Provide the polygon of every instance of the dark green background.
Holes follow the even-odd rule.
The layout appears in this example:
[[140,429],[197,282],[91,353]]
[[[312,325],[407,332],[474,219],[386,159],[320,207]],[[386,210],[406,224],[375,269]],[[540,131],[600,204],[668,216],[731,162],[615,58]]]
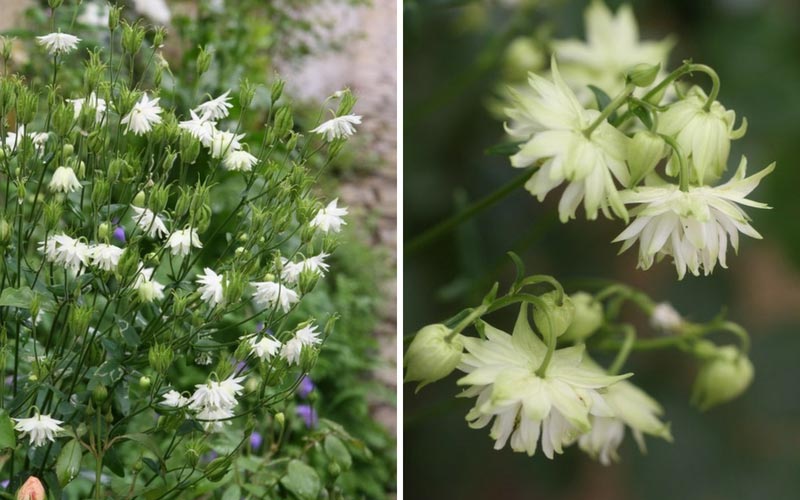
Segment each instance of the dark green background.
[[[404,490],[408,499],[800,499],[800,351],[800,231],[798,227],[800,176],[800,3],[786,0],[661,1],[632,2],[645,39],[659,39],[673,32],[679,39],[670,59],[672,68],[687,56],[716,68],[722,80],[721,102],[751,122],[747,137],[733,144],[731,165],[744,153],[753,172],[776,160],[778,168],[752,195],[774,207],[772,211],[749,211],[765,240],[742,239],[739,256],[729,258],[730,270],[718,269],[711,278],[689,277],[678,283],[672,263],[663,262],[647,272],[636,270],[635,251],[616,257],[617,247],[609,242],[623,227],[616,221],[557,223],[557,193],[541,204],[521,190],[430,246],[405,256],[404,301],[405,335],[476,303],[496,278],[508,283],[514,272],[504,252],[515,249],[522,257],[531,273],[552,273],[568,285],[588,276],[615,279],[643,288],[658,300],[668,300],[692,319],[707,320],[727,305],[729,317],[751,331],[756,378],[752,387],[741,399],[702,414],[687,403],[696,365],[677,351],[634,355],[629,364],[637,382],[663,403],[675,437],[674,445],[649,438],[649,454],[641,457],[629,435],[621,446],[622,463],[606,468],[591,461],[573,447],[551,462],[540,453],[532,458],[506,450],[494,452],[487,430],[470,430],[463,419],[472,402],[455,399],[455,376],[415,394],[405,387]],[[502,156],[486,156],[485,149],[503,141],[502,125],[486,111],[485,103],[503,75],[498,56],[506,40],[502,34],[513,20],[510,10],[488,10],[482,25],[468,30],[464,15],[471,2],[421,1],[404,3],[405,60],[404,199],[406,241],[467,203],[491,192],[517,174]],[[544,23],[559,37],[583,36],[582,11],[587,1],[562,1],[536,11],[519,33],[532,33]],[[630,320],[641,324],[643,319],[631,314]],[[508,326],[508,317],[494,320]]]

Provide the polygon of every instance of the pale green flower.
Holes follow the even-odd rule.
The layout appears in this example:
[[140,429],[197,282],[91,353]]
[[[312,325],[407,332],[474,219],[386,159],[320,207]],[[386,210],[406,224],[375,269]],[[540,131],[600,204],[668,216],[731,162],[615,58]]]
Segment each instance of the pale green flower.
[[555,59],[552,64],[552,81],[534,74],[530,75],[529,83],[533,92],[524,94],[516,93],[514,99],[515,105],[506,110],[511,122],[507,127],[508,134],[525,142],[511,159],[512,165],[520,168],[540,164],[540,168],[526,184],[526,188],[541,201],[551,191],[566,181],[568,185],[559,204],[559,216],[563,223],[574,217],[577,207],[583,201],[587,219],[596,219],[599,210],[610,218],[610,210],[619,217],[627,219],[627,212],[619,197],[615,181],[628,186],[629,172],[625,162],[628,138],[605,120],[587,137],[584,131],[600,116],[598,111],[585,109],[561,77]]
[[547,348],[530,327],[527,317],[527,308],[523,305],[512,336],[487,324],[484,330],[486,339],[464,338],[466,351],[458,368],[468,374],[457,382],[470,387],[462,393],[461,397],[477,397],[475,405],[466,417],[471,427],[482,428],[494,420],[490,433],[491,438],[495,440],[495,449],[502,449],[509,440],[512,450],[534,455],[540,438],[543,452],[550,459],[556,453],[562,453],[563,447],[573,443],[577,437],[591,430],[591,416],[613,416],[612,412],[599,391],[623,379],[628,375],[610,376],[585,368],[581,363],[584,351],[584,345],[555,350],[544,377],[535,374],[546,354]]
[[754,367],[748,357],[735,347],[731,346],[713,347],[713,353],[702,365],[695,381],[692,394],[692,402],[702,410],[707,410],[716,405],[727,402],[741,395],[749,386],[752,382],[754,374]]
[[722,267],[727,267],[726,254],[728,243],[737,251],[739,232],[759,240],[762,236],[750,225],[749,218],[739,205],[757,208],[770,208],[765,204],[749,200],[745,197],[757,187],[761,179],[774,170],[774,163],[756,174],[746,178],[746,159],[742,158],[739,168],[733,178],[724,184],[714,187],[707,186],[691,187],[686,191],[681,191],[677,185],[669,184],[642,187],[621,193],[622,198],[626,204],[639,204],[632,212],[636,219],[613,241],[624,242],[620,252],[625,251],[639,241],[639,268],[649,269],[656,258],[672,256],[680,280],[688,270],[694,275],[699,275],[702,268],[706,276],[712,273],[718,261]]
[[615,14],[601,1],[595,0],[587,8],[584,15],[586,34],[586,41],[572,39],[553,41],[553,48],[562,64],[563,77],[575,88],[589,95],[587,85],[593,85],[602,89],[611,97],[624,90],[626,73],[637,64],[660,64],[662,68],[666,66],[669,54],[675,42],[671,37],[658,42],[650,41],[640,41],[637,23],[630,5],[622,5]]
[[464,336],[460,335],[451,336],[452,330],[441,324],[426,325],[416,334],[407,351],[404,358],[404,363],[406,367],[406,373],[405,382],[418,381],[417,391],[428,384],[444,378],[457,368],[462,356]]
[[[700,183],[709,183],[718,180],[725,170],[730,150],[730,142],[743,136],[746,131],[747,123],[746,118],[739,129],[734,129],[736,117],[734,110],[726,110],[718,101],[714,101],[708,111],[704,109],[708,97],[700,87],[693,86],[684,98],[670,105],[666,111],[659,115],[658,128],[659,133],[674,137],[689,161],[693,181]],[[679,175],[679,166],[677,161],[671,160],[667,171],[672,175]]]

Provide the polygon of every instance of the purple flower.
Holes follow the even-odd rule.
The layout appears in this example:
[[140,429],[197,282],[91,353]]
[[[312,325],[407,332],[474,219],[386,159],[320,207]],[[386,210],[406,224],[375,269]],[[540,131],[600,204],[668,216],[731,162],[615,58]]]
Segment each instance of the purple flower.
[[312,428],[317,426],[318,420],[318,416],[316,411],[311,405],[305,404],[300,404],[302,405],[297,405],[296,410],[297,415],[301,417],[304,421],[307,428]]
[[113,238],[120,242],[121,243],[126,243],[126,238],[125,229],[121,226],[119,226],[114,229],[113,234]]
[[5,488],[3,489],[8,488],[9,484],[10,484],[10,480],[2,480],[4,481],[0,481],[0,487]]
[[310,393],[315,389],[315,385],[309,376],[304,376],[301,381],[299,385],[297,390],[297,394],[303,399],[307,399]]
[[255,431],[251,434],[250,439],[250,445],[252,450],[258,450],[261,446],[263,442],[263,438],[261,434]]

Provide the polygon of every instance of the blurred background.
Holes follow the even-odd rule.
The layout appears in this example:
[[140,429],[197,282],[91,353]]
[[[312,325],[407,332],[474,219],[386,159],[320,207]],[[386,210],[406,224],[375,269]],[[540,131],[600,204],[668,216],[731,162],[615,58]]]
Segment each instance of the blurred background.
[[[456,399],[455,375],[414,395],[411,386],[405,387],[404,488],[407,498],[508,499],[791,499],[800,492],[800,396],[795,383],[800,377],[800,229],[798,118],[800,114],[799,4],[792,0],[644,0],[632,2],[643,39],[659,40],[671,34],[677,36],[669,67],[688,57],[717,69],[722,81],[720,101],[751,123],[747,136],[733,144],[730,164],[746,154],[752,173],[777,160],[777,169],[755,192],[752,198],[770,203],[772,211],[749,211],[764,240],[743,239],[738,257],[729,258],[729,270],[717,269],[711,277],[677,279],[673,265],[667,260],[645,272],[636,269],[636,251],[617,256],[618,247],[609,243],[622,230],[619,222],[602,220],[587,224],[582,215],[565,226],[556,221],[557,196],[550,195],[542,205],[521,189],[444,237],[405,256],[404,335],[477,304],[495,280],[512,281],[514,268],[504,253],[512,249],[522,257],[530,273],[553,274],[568,286],[590,277],[618,280],[643,289],[656,300],[666,300],[691,319],[707,321],[727,306],[729,318],[745,326],[754,338],[751,356],[757,372],[753,384],[743,397],[703,414],[688,404],[696,363],[677,351],[633,355],[628,365],[640,385],[663,404],[675,438],[673,445],[650,438],[648,454],[642,457],[628,434],[621,450],[622,462],[609,468],[596,464],[574,447],[550,462],[540,452],[533,459],[506,449],[496,452],[486,430],[470,430],[463,419],[472,401]],[[491,113],[499,85],[515,75],[504,62],[510,42],[520,36],[584,37],[582,13],[587,0],[542,1],[527,10],[520,1],[404,1],[404,148],[404,236],[406,241],[517,176],[505,156],[487,154],[487,149],[505,141],[501,120]],[[499,317],[493,321],[507,327],[512,321]],[[631,312],[630,320],[642,325],[642,319]],[[606,2],[615,10],[622,2],[611,0]]]

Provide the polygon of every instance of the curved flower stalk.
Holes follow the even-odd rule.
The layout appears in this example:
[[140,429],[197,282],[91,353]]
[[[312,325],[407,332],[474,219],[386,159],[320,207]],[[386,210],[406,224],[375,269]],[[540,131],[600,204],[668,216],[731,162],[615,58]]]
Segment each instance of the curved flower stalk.
[[485,324],[486,340],[468,338],[462,339],[466,350],[458,369],[468,374],[458,381],[459,385],[471,386],[460,395],[464,397],[477,397],[476,406],[466,415],[471,427],[482,428],[494,420],[490,435],[495,441],[495,449],[502,449],[510,439],[512,450],[534,455],[540,438],[543,454],[552,459],[555,453],[562,453],[564,447],[574,442],[577,437],[591,429],[590,417],[611,417],[613,413],[599,391],[630,376],[610,376],[586,369],[580,364],[585,347],[579,346],[555,350],[544,377],[533,372],[545,359],[547,348],[531,328],[527,319],[527,307],[522,306],[512,336]]
[[552,190],[564,183],[568,184],[559,203],[559,216],[562,222],[574,218],[578,206],[583,202],[587,218],[591,220],[596,218],[599,211],[609,218],[612,212],[618,217],[627,219],[627,212],[619,197],[615,181],[627,186],[629,179],[629,172],[625,162],[628,138],[604,120],[598,111],[585,109],[561,77],[554,58],[552,62],[553,75],[551,81],[534,74],[530,75],[529,83],[535,95],[516,94],[515,107],[506,110],[512,122],[506,127],[509,134],[524,141],[516,154],[511,157],[512,166],[520,168],[539,164],[539,168],[524,187],[541,201]]
[[732,180],[715,187],[704,186],[690,187],[687,192],[672,184],[643,187],[621,193],[625,203],[639,205],[631,211],[635,219],[614,241],[623,243],[621,252],[639,242],[639,268],[649,269],[655,260],[668,256],[672,257],[680,280],[688,271],[697,276],[701,271],[708,276],[718,263],[723,267],[727,267],[727,249],[729,242],[734,251],[738,250],[739,233],[758,239],[762,236],[750,225],[748,217],[740,205],[763,209],[769,208],[766,204],[750,200],[746,197],[757,187],[760,181],[774,169],[774,163],[756,174],[746,177],[746,158],[742,158],[738,169]]

